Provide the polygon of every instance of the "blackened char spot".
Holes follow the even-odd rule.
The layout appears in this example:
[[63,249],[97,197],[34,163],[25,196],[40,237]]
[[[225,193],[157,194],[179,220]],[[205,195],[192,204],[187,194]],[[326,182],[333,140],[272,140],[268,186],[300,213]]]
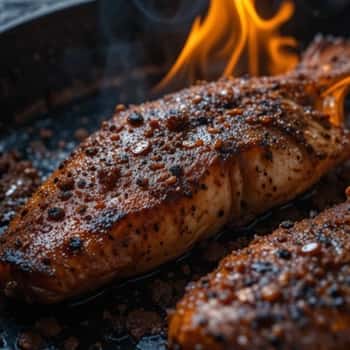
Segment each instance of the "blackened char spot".
[[171,131],[177,131],[177,132],[185,130],[185,129],[187,126],[188,121],[188,117],[183,115],[170,115],[166,120],[166,124],[168,129]]
[[170,166],[169,170],[171,174],[177,177],[179,177],[183,174],[183,170],[181,166],[179,165],[175,165],[171,167]]
[[15,266],[20,270],[24,272],[31,272],[35,271],[45,273],[51,274],[53,272],[52,271],[48,265],[43,263],[36,262],[35,266],[29,259],[28,260],[22,251],[10,249],[7,250],[6,250],[1,258],[1,261],[8,263]]
[[88,227],[90,232],[96,234],[104,234],[108,232],[112,227],[126,216],[126,213],[111,209],[110,209],[100,212],[102,213],[95,218],[94,218],[88,223]]
[[288,260],[290,259],[292,255],[288,250],[284,249],[279,249],[276,251],[276,255],[281,259]]
[[251,266],[253,270],[259,273],[261,273],[274,272],[276,268],[275,267],[272,263],[263,261],[255,261]]
[[64,209],[58,207],[55,207],[48,209],[48,219],[54,221],[58,221],[62,220],[65,216],[65,212]]
[[144,120],[143,116],[140,113],[134,112],[128,116],[128,121],[131,125],[136,126],[138,126],[142,124]]
[[81,237],[75,236],[77,237],[72,237],[69,241],[69,249],[73,252],[80,251],[83,245],[83,241],[79,238]]

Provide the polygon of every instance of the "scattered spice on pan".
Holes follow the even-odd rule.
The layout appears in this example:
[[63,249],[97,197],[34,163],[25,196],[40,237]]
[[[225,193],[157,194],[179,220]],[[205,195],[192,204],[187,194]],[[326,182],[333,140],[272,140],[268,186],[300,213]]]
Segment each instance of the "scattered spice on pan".
[[38,171],[32,166],[31,162],[23,159],[19,153],[15,152],[10,152],[0,155],[0,234],[6,228],[10,221],[14,216],[19,207],[21,207],[41,183]]

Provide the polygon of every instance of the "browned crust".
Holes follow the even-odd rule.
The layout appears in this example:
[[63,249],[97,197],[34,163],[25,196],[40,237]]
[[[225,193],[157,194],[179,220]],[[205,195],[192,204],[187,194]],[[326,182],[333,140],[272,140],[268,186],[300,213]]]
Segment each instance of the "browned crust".
[[324,212],[315,218],[302,221],[291,227],[286,224],[269,236],[259,238],[246,249],[234,252],[223,260],[215,271],[189,287],[184,298],[178,305],[170,322],[169,339],[174,349],[265,349],[348,349],[350,345],[349,331],[350,327],[350,203],[348,202]]
[[350,40],[346,38],[318,35],[309,46],[302,56],[302,59],[299,65],[297,66],[296,71],[300,74],[308,76],[318,83],[321,89],[327,88],[336,81],[349,75],[350,69]]

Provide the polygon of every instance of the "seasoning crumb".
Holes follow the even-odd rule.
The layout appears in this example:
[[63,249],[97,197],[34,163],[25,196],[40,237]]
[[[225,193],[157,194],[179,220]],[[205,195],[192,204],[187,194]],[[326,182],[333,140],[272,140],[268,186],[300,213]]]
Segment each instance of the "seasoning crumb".
[[177,177],[175,176],[171,176],[166,180],[166,184],[169,185],[175,184],[177,180]]
[[262,288],[261,295],[264,300],[270,302],[274,302],[278,300],[281,296],[281,291],[280,287],[276,284],[269,284],[271,285],[267,285]]
[[64,350],[74,350],[78,349],[79,345],[79,341],[76,337],[72,336],[71,336],[65,340],[64,345]]
[[87,129],[83,128],[79,128],[75,131],[74,136],[79,142],[81,142],[86,139],[89,135],[89,131],[88,133]]
[[128,315],[126,325],[129,332],[133,338],[138,339],[142,337],[147,334],[154,334],[160,331],[162,327],[162,321],[160,317],[156,312],[150,311],[146,311],[143,309],[139,309],[131,311]]
[[116,104],[115,111],[116,112],[120,112],[126,110],[126,106],[123,104],[118,104],[117,106]]
[[56,319],[52,317],[47,317],[49,318],[43,318],[39,319],[36,323],[36,328],[42,336],[47,337],[54,337],[60,334],[62,330],[61,326]]
[[302,246],[301,251],[302,254],[305,255],[318,255],[321,251],[321,245],[317,242],[311,242]]
[[41,336],[37,333],[32,331],[28,331],[20,334],[17,340],[17,344],[20,349],[25,350],[39,350],[43,344],[43,340]]

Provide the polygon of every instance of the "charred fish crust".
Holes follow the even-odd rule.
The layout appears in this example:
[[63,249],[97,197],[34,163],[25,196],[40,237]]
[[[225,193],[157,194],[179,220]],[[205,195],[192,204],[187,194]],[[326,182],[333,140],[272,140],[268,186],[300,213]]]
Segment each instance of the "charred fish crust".
[[[327,349],[349,348],[350,341],[347,335],[350,328],[349,258],[350,256],[349,215],[350,203],[347,202],[325,211],[312,219],[307,219],[286,228],[281,227],[270,235],[258,238],[248,247],[234,252],[222,260],[214,272],[204,277],[189,288],[184,298],[178,303],[176,311],[172,314],[169,329],[170,344],[177,344],[184,349],[194,349],[196,344],[203,349],[223,349],[241,347],[241,334],[245,334],[244,343],[246,349],[255,349],[270,348],[272,335],[284,349],[318,349],[323,347]],[[222,338],[226,340],[227,344],[222,344]],[[342,325],[334,328],[334,324]]]
[[0,262],[10,264],[14,270],[19,271],[26,273],[31,273],[35,272],[42,273],[51,277],[54,273],[53,269],[43,260],[39,261],[33,261],[28,258],[25,253],[24,253],[19,250],[9,249],[4,252],[0,258]]
[[92,233],[93,234],[107,234],[114,225],[115,225],[124,219],[127,215],[127,213],[122,212],[117,209],[109,209],[103,211],[97,216],[91,220],[88,224],[88,232]]

